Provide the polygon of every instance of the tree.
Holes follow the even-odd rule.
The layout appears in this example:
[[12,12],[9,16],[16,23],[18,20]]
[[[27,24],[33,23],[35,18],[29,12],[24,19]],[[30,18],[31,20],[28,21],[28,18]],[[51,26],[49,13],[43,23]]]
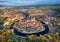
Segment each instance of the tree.
[[4,17],[0,16],[0,24],[1,26],[4,22],[4,20],[8,17]]

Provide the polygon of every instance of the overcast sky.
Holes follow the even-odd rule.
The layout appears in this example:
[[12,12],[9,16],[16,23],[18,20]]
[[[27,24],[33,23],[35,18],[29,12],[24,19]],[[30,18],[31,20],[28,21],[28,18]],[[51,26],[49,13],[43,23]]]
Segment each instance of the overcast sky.
[[60,0],[0,0],[0,6],[3,6],[1,5],[6,6],[19,6],[32,5],[37,5],[40,4],[38,5],[44,4],[42,5],[47,4],[60,4]]

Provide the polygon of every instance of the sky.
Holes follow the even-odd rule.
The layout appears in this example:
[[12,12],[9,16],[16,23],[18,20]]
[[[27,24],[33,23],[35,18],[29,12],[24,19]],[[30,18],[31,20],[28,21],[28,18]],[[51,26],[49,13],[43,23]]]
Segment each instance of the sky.
[[34,5],[38,5],[51,4],[60,4],[60,0],[0,0],[0,6],[23,6]]

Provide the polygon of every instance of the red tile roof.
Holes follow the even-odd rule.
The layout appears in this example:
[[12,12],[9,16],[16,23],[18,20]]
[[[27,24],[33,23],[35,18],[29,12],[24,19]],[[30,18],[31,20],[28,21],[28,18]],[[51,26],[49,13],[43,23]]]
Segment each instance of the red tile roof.
[[16,15],[12,15],[8,17],[4,22],[6,22],[10,19],[12,19],[16,17]]

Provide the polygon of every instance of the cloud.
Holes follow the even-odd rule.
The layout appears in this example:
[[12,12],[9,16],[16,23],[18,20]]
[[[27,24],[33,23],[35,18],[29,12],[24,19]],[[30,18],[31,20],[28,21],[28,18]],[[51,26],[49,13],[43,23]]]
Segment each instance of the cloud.
[[60,4],[60,0],[0,0],[0,5],[9,6],[20,6],[29,5],[42,4]]

